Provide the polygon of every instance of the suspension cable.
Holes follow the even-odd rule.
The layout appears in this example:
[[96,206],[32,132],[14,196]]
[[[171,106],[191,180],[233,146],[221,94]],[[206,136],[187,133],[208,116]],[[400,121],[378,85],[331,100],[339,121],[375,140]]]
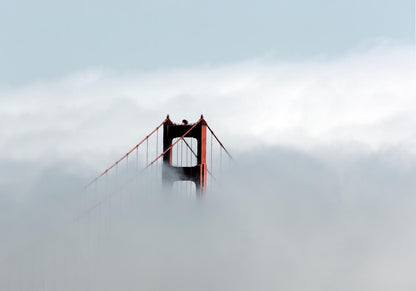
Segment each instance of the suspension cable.
[[172,144],[162,153],[154,160],[149,164],[148,164],[146,168],[148,168],[149,167],[161,157],[165,154],[170,150],[181,140],[194,128],[201,122],[202,118],[200,118],[189,130],[185,132],[186,133],[179,138]]
[[122,157],[112,165],[86,185],[84,188],[87,188],[96,181],[100,178],[126,157],[133,151],[139,147],[144,141],[148,140],[149,137],[155,132],[170,119],[168,118],[167,118],[158,126],[149,134],[134,147],[129,151]]
[[[148,161],[148,138],[156,132],[163,125],[170,119],[168,118],[167,118],[148,135],[134,147],[121,158],[103,172],[84,187],[84,188],[88,188],[89,186],[95,182],[114,167],[120,162],[127,157],[130,153],[136,149],[145,141],[147,141],[146,164],[147,164],[146,169],[150,166],[155,162],[169,150],[178,142],[181,140],[185,140],[182,138],[187,135],[202,119],[201,117],[186,133],[173,144],[154,160],[149,164]],[[231,155],[221,142],[207,123],[206,124],[206,125],[212,134],[229,157],[233,160],[232,156]]]
[[232,161],[233,159],[231,155],[224,146],[212,130],[207,123],[206,125],[210,131],[212,135],[213,135],[220,145],[224,150],[230,158]]
[[[117,167],[120,162],[126,158],[128,159],[128,155],[136,149],[136,153],[137,165],[139,171],[139,146],[157,131],[163,125],[170,119],[168,117],[148,135],[135,146],[121,158],[113,164],[84,187],[87,188],[97,181],[97,180],[103,176],[105,176],[105,187],[104,191],[106,195],[102,199],[98,201],[79,215],[73,219],[71,223],[79,221],[83,218],[90,215],[93,211],[99,207],[108,200],[109,202],[109,217],[111,213],[111,200],[113,196],[119,193],[119,190],[125,188],[132,179],[129,179],[125,185],[119,185],[118,189],[110,189],[109,184],[109,172],[112,168]],[[182,139],[189,148],[190,148],[192,153],[197,156],[195,152],[193,151],[192,146],[189,145],[184,138],[195,126],[201,122],[202,118],[201,118],[183,135],[181,137],[154,160],[143,169],[141,170],[143,171],[149,167],[175,146]],[[211,133],[211,145],[212,143],[213,135],[215,138],[230,158],[233,159],[229,153],[213,132],[211,128],[207,124],[207,126]],[[111,224],[110,217],[108,218],[108,223]],[[212,162],[212,150],[211,152],[211,164]],[[137,179],[137,174],[133,178]],[[116,178],[117,180],[118,173],[116,173]],[[206,170],[210,173],[208,169]],[[52,231],[48,233],[52,233]]]
[[[186,145],[190,150],[191,152],[196,158],[196,160],[198,156],[197,155],[189,144],[185,139],[183,139],[183,143],[184,141]],[[210,170],[207,167],[207,171],[211,176],[211,177],[215,179],[215,178]]]

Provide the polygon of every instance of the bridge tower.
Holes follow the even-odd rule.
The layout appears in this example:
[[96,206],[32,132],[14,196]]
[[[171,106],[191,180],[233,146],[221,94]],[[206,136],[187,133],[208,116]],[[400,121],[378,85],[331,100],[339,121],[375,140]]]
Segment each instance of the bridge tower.
[[[162,178],[163,182],[167,187],[172,186],[175,181],[191,181],[195,183],[197,192],[202,193],[206,187],[207,177],[206,150],[206,140],[207,124],[202,115],[201,117],[196,123],[190,124],[185,120],[180,124],[173,123],[170,119],[168,114],[166,121],[163,125],[163,152],[167,152],[163,156],[163,161]],[[189,166],[185,167],[172,165],[172,143],[175,138],[195,138],[197,142],[197,154],[196,152],[197,164],[194,166]]]

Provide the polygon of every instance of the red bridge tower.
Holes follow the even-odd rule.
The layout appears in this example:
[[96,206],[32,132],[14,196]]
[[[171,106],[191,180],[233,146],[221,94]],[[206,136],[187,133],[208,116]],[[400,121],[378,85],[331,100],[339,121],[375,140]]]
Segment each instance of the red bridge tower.
[[[162,179],[165,185],[171,186],[176,181],[192,181],[195,183],[197,191],[202,192],[206,187],[207,174],[206,153],[206,140],[207,124],[202,115],[200,119],[195,124],[190,124],[185,120],[183,120],[182,124],[176,124],[171,121],[168,114],[166,122],[163,125],[163,152],[167,152],[163,156],[163,160]],[[196,155],[197,159],[197,165],[185,167],[172,165],[172,143],[175,138],[181,138],[186,142],[185,137],[195,138],[197,141],[197,151]]]

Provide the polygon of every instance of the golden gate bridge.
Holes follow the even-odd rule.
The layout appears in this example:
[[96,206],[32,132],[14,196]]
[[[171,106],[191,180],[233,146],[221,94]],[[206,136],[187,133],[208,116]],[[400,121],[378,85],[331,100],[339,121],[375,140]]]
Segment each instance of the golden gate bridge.
[[[85,290],[95,290],[99,288],[92,273],[94,268],[92,257],[103,238],[117,226],[114,218],[135,207],[134,200],[136,196],[162,192],[167,194],[178,193],[190,196],[201,197],[213,188],[216,180],[220,178],[224,168],[230,165],[233,158],[202,115],[194,124],[184,120],[180,123],[174,123],[168,115],[160,124],[125,154],[85,185],[82,209],[66,227],[59,227],[46,236],[55,240],[55,246],[59,245],[60,233],[65,232],[67,237],[82,237],[82,242],[60,251],[67,252],[63,259],[61,254],[51,254],[47,244],[40,243],[32,244],[21,252],[8,256],[1,265],[0,290],[41,290],[74,290],[74,285],[68,285],[68,281],[77,282],[76,287]],[[67,271],[63,278],[55,269],[57,265],[74,265],[75,269]],[[89,265],[90,273],[77,271],[76,264]]]

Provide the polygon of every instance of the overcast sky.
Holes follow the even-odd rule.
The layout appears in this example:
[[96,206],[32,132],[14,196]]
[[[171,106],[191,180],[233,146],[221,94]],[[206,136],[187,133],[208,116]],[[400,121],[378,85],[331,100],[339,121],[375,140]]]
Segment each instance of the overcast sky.
[[156,0],[152,1],[134,0],[107,1],[89,0],[58,1],[2,0],[0,6],[0,83],[18,84],[40,79],[59,77],[93,67],[121,70],[139,71],[159,68],[192,66],[204,64],[220,64],[265,56],[272,56],[278,59],[303,59],[318,56],[331,56],[370,46],[375,43],[386,40],[405,43],[414,42],[414,0],[353,0],[349,1],[327,0],[307,1],[260,0],[256,1],[226,0],[195,1],[191,0]]

